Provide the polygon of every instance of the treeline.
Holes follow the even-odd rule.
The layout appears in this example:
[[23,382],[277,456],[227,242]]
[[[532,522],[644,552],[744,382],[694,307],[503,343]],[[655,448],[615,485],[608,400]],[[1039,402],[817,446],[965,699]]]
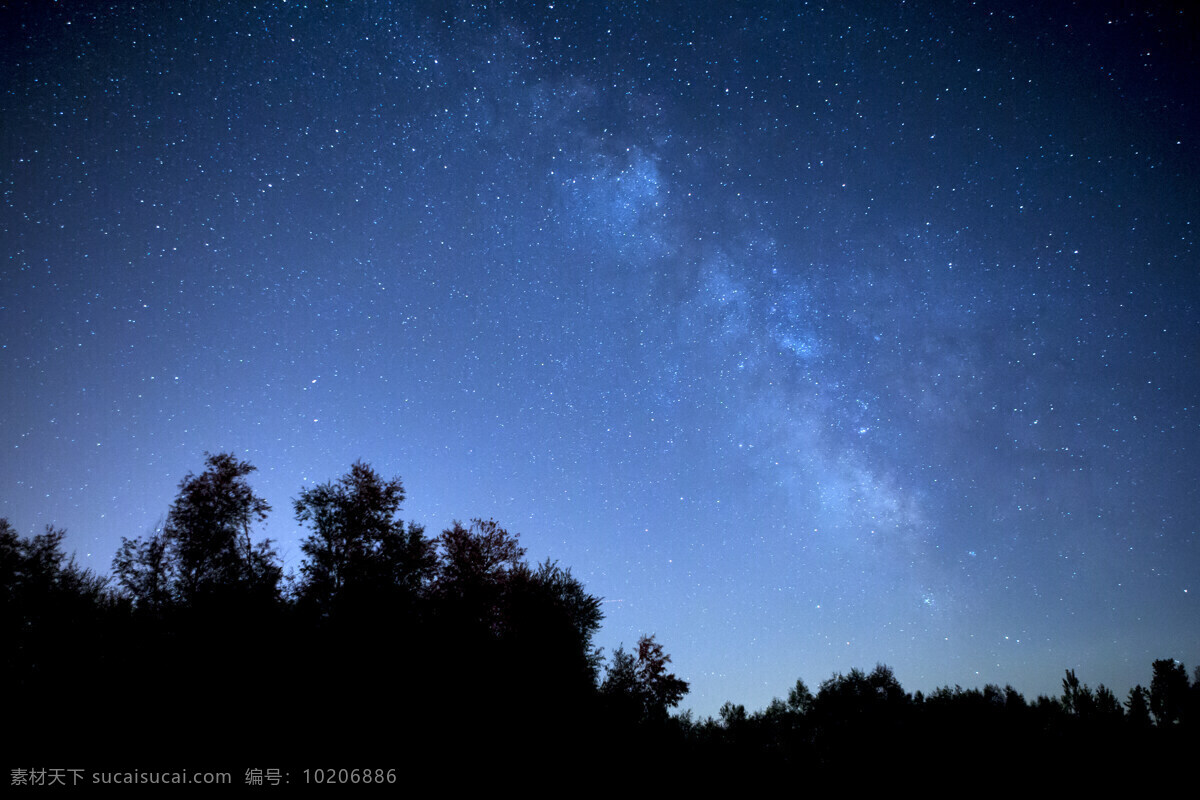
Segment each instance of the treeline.
[[1200,740],[1200,667],[1190,683],[1184,665],[1170,658],[1152,663],[1150,687],[1133,686],[1123,703],[1103,684],[1092,689],[1066,670],[1060,696],[1039,696],[1031,702],[1010,685],[978,688],[942,687],[927,695],[905,691],[888,666],[879,664],[870,673],[858,669],[826,679],[814,693],[799,679],[785,699],[776,698],[764,709],[749,714],[744,706],[726,702],[716,718],[697,720],[686,712],[673,718],[680,747],[694,763],[815,769],[836,774],[858,774],[864,769],[906,769],[933,761],[929,777],[968,777],[976,787],[981,776],[1005,781],[1053,772],[1059,780],[1094,786],[1108,781],[1145,781],[1194,769],[1193,755]]
[[229,454],[207,455],[204,472],[186,475],[164,519],[150,536],[122,540],[108,578],[81,568],[62,551],[63,530],[21,539],[6,520],[0,520],[0,579],[3,585],[3,684],[8,690],[7,710],[22,734],[16,753],[72,752],[163,760],[227,756],[296,759],[447,762],[455,752],[485,754],[497,760],[530,748],[571,758],[582,742],[624,741],[619,732],[664,724],[689,687],[667,669],[670,658],[652,636],[643,636],[632,653],[620,648],[606,660],[593,642],[602,620],[601,601],[555,562],[529,563],[517,537],[490,519],[453,524],[436,537],[398,515],[406,494],[399,478],[385,480],[366,464],[356,462],[343,477],[302,491],[292,504],[295,517],[307,530],[298,574],[286,575],[271,540],[256,539],[254,530],[272,509],[249,485],[254,466]]
[[689,684],[669,671],[670,658],[652,635],[605,658],[593,641],[602,621],[601,602],[555,562],[529,563],[517,537],[489,519],[454,524],[435,537],[398,515],[406,494],[399,478],[385,480],[366,464],[356,462],[343,477],[299,492],[291,510],[306,530],[299,573],[286,575],[272,543],[253,534],[271,509],[249,486],[253,466],[229,454],[207,455],[204,472],[187,475],[161,524],[149,536],[123,540],[107,578],[83,569],[62,550],[63,530],[23,538],[0,519],[0,630],[7,715],[19,737],[12,760],[54,757],[198,766],[198,760],[345,766],[455,765],[460,762],[564,768],[574,764],[645,763],[702,774],[716,767],[802,768],[842,772],[868,763],[900,767],[940,753],[944,772],[998,756],[1028,766],[1067,756],[1157,758],[1194,751],[1200,728],[1200,668],[1190,682],[1184,666],[1168,658],[1152,663],[1149,687],[1135,686],[1122,700],[1102,684],[1093,690],[1068,670],[1061,695],[1028,701],[1011,686],[907,693],[886,666],[834,675],[811,692],[802,681],[757,713],[727,702],[716,719],[671,713],[687,693]]

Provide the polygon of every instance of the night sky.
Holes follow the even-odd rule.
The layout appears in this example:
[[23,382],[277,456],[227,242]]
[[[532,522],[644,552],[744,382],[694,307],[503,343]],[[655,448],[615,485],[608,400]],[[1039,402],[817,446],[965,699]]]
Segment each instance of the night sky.
[[710,715],[727,699],[757,709],[795,684],[884,661],[908,690],[1010,683],[1028,695],[1059,692],[1065,668],[1124,695],[1162,657],[1200,663],[1200,282],[1195,229],[1200,217],[1197,14],[1183,4],[898,2],[812,3],[101,3],[4,3],[0,52],[0,512],[24,535],[63,525],[81,564],[106,574],[121,538],[150,534],[205,451],[231,451],[259,467],[250,483],[275,509],[258,535],[275,539],[288,568],[301,562],[291,502],[303,487],[340,477],[360,457],[408,489],[403,514],[437,534],[453,520],[490,516],[520,536],[531,560],[557,559],[603,600],[605,651],[654,632],[692,689],[683,706]]

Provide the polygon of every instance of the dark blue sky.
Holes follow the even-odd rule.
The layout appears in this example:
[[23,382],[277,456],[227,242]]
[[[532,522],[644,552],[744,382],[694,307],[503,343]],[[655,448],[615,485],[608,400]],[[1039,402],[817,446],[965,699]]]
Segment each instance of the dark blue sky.
[[908,690],[1010,683],[1028,694],[1058,692],[1064,668],[1123,693],[1164,656],[1200,663],[1200,490],[1200,296],[1196,13],[1163,3],[1116,11],[1101,3],[728,3],[301,3],[217,4],[8,3],[1,11],[0,176],[4,264],[0,284],[0,512],[25,534],[64,525],[81,562],[105,573],[121,537],[149,533],[205,451],[232,451],[259,467],[252,484],[275,508],[264,529],[295,568],[302,534],[289,509],[300,488],[340,476],[359,457],[407,486],[405,514],[436,533],[456,518],[493,517],[520,535],[532,559],[556,558],[604,600],[606,648],[655,632],[692,690],[684,705],[709,715],[726,699],[758,708],[803,677],[812,687],[835,671],[887,662]]

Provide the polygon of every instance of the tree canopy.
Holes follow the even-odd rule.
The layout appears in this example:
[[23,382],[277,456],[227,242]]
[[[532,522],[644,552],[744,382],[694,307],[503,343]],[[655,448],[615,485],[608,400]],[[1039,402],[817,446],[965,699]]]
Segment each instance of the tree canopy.
[[356,461],[342,478],[303,490],[294,502],[295,518],[313,531],[300,544],[304,557],[299,595],[301,602],[314,608],[324,616],[385,601],[412,600],[432,578],[437,561],[433,543],[424,538],[424,527],[405,523],[397,517],[405,494],[400,477],[385,481],[365,462]]
[[636,656],[620,647],[615,651],[601,691],[618,713],[646,722],[660,722],[666,719],[670,709],[678,705],[689,689],[689,684],[666,670],[671,659],[652,635],[643,635],[638,642]]
[[[585,740],[598,752],[630,754],[653,748],[708,768],[714,759],[822,768],[840,774],[863,761],[897,768],[932,748],[965,765],[977,752],[1056,748],[1064,758],[1082,754],[1111,756],[1127,745],[1143,758],[1164,743],[1180,750],[1200,737],[1200,669],[1192,683],[1182,662],[1155,660],[1149,688],[1133,687],[1124,705],[1101,683],[1094,690],[1067,669],[1060,695],[1028,702],[1012,686],[948,687],[908,695],[888,665],[835,673],[812,692],[802,680],[756,713],[730,700],[713,720],[696,721],[689,712],[672,716],[691,686],[670,670],[671,658],[653,635],[641,635],[633,651],[618,647],[606,662],[594,641],[603,619],[602,604],[576,576],[550,559],[530,564],[518,535],[490,518],[455,521],[433,540],[399,514],[406,495],[400,477],[385,479],[361,460],[337,479],[303,488],[293,502],[296,521],[306,528],[295,592],[282,592],[282,568],[270,542],[254,536],[270,509],[248,484],[255,467],[229,453],[205,456],[205,470],[185,476],[161,524],[146,538],[124,539],[113,563],[114,584],[81,568],[63,551],[64,531],[54,528],[25,539],[0,518],[0,633],[5,640],[2,678],[16,693],[13,718],[48,735],[70,711],[56,690],[86,676],[109,687],[126,725],[165,750],[170,740],[153,735],[160,708],[187,703],[193,723],[230,728],[221,744],[274,740],[282,748],[304,748],[311,730],[339,730],[344,753],[390,753],[366,719],[401,720],[433,741],[472,741],[510,754],[534,741],[540,752],[577,753]],[[265,703],[267,685],[294,701],[268,715],[247,716],[247,704]]]
[[184,477],[161,530],[145,540],[124,538],[112,565],[120,587],[138,605],[147,608],[160,608],[168,602],[193,607],[246,601],[270,602],[278,599],[282,569],[269,539],[254,542],[251,528],[265,519],[271,507],[250,488],[247,478],[256,468],[228,453],[206,454],[206,469],[198,475],[190,473]]

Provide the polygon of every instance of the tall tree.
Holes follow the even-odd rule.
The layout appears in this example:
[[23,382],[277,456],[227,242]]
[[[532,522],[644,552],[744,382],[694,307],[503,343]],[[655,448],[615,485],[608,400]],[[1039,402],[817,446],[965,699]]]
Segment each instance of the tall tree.
[[357,460],[347,474],[336,480],[302,491],[294,506],[297,520],[310,526],[312,532],[300,545],[305,558],[300,594],[302,601],[310,603],[327,617],[342,608],[376,602],[385,598],[413,600],[431,577],[436,563],[434,544],[423,537],[424,527],[411,524],[406,526],[397,516],[405,495],[401,479],[384,480],[367,464]]
[[1149,701],[1149,691],[1140,685],[1135,685],[1128,693],[1125,705],[1127,709],[1127,718],[1130,724],[1138,729],[1144,729],[1150,727],[1151,723]]
[[1171,659],[1161,659],[1153,662],[1153,672],[1150,690],[1150,707],[1159,726],[1168,726],[1179,722],[1183,714],[1189,687],[1187,673],[1183,664]]
[[270,540],[252,541],[252,526],[264,520],[271,506],[253,492],[246,478],[256,468],[228,453],[206,454],[206,470],[198,475],[190,473],[179,483],[179,492],[170,509],[161,532],[144,541],[124,539],[113,564],[118,582],[139,606],[158,607],[167,598],[188,607],[248,600],[272,601],[278,598],[282,570]]
[[1062,706],[1067,713],[1086,720],[1091,718],[1095,709],[1095,697],[1090,687],[1080,682],[1076,676],[1074,670],[1066,670],[1063,682],[1063,693],[1061,699]]

